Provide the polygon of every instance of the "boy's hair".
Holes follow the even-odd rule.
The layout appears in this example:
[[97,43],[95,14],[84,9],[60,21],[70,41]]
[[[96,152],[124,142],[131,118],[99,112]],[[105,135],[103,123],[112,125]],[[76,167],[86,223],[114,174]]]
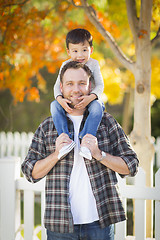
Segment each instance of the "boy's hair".
[[69,43],[75,44],[84,43],[86,40],[89,44],[91,48],[93,44],[93,42],[92,44],[93,40],[92,36],[88,30],[80,28],[76,28],[78,29],[74,29],[70,31],[69,31],[66,37],[66,46],[68,50],[69,48]]
[[87,65],[74,61],[69,61],[71,62],[66,63],[61,70],[60,77],[61,84],[63,82],[63,78],[64,74],[65,73],[67,69],[78,69],[82,68],[87,74],[89,78],[90,81],[93,81],[93,76],[91,71]]

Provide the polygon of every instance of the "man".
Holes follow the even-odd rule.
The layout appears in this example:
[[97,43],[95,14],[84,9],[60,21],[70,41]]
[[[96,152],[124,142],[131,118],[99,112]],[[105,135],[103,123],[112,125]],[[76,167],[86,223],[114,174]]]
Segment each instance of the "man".
[[[105,112],[100,125],[96,137],[90,134],[86,134],[80,143],[78,137],[79,131],[82,129],[87,116],[87,110],[82,106],[78,109],[74,108],[82,96],[90,94],[90,81],[91,73],[87,66],[76,62],[70,62],[63,67],[61,74],[61,81],[60,86],[63,96],[70,101],[73,109],[72,113],[67,115],[69,132],[76,143],[76,147],[68,154],[64,158],[59,160],[58,156],[61,148],[69,144],[71,140],[68,135],[63,133],[59,137],[51,117],[48,118],[41,123],[35,134],[27,156],[22,165],[22,170],[29,181],[36,182],[46,176],[46,204],[44,221],[47,232],[48,240],[59,239],[64,240],[69,239],[114,240],[114,223],[125,220],[125,215],[121,200],[117,191],[117,184],[116,171],[122,176],[129,175],[133,176],[137,173],[138,159],[121,127],[110,114]],[[80,145],[90,149],[92,156],[92,160],[86,159],[79,155],[79,151]]]

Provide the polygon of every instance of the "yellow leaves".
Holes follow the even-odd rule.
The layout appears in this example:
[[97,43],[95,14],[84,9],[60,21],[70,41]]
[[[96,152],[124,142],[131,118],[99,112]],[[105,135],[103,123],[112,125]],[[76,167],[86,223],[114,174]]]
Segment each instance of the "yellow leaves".
[[101,66],[101,72],[103,77],[104,83],[104,93],[106,96],[106,100],[104,101],[108,101],[111,104],[116,104],[121,103],[121,102],[123,98],[123,94],[125,90],[125,84],[123,84],[122,80],[122,74],[119,69],[117,69],[112,61],[109,60],[105,62],[105,66],[104,64],[102,68]]
[[159,98],[160,100],[160,66],[159,68],[160,64],[160,60],[156,57],[154,59],[153,57],[151,64],[152,68],[151,83],[151,94],[154,95],[155,98]]

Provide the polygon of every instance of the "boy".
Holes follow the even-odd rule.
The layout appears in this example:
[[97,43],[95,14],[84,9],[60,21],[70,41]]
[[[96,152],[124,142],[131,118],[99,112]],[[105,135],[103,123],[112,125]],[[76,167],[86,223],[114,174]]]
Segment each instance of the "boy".
[[[60,72],[63,66],[70,61],[76,61],[87,65],[90,69],[94,78],[94,82],[92,85],[92,90],[90,95],[86,96],[79,97],[80,102],[73,108],[79,109],[88,106],[89,115],[85,124],[82,131],[80,132],[79,137],[81,139],[88,133],[95,136],[103,115],[104,107],[103,103],[98,100],[104,89],[104,85],[98,61],[91,58],[90,57],[93,51],[93,47],[92,42],[93,40],[90,32],[85,29],[78,28],[72,30],[67,34],[66,39],[67,53],[71,58],[63,63],[60,69]],[[56,101],[51,102],[51,112],[54,124],[57,130],[58,134],[64,133],[68,134],[71,139],[73,137],[69,133],[66,115],[65,114],[66,112],[70,114],[73,110],[72,107],[72,103],[67,99],[63,98],[60,88],[60,73],[59,74],[57,80],[54,87],[54,94]],[[75,147],[75,141],[71,140],[70,144],[62,148],[59,154],[59,159],[63,158],[66,155]],[[89,149],[85,147],[81,147],[79,154],[84,157],[91,160],[92,158],[91,154]]]

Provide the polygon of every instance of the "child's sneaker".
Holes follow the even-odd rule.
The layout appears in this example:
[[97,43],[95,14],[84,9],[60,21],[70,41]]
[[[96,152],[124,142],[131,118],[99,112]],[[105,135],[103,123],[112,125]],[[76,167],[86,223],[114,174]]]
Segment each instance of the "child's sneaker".
[[75,147],[76,144],[73,140],[70,144],[63,147],[61,149],[59,152],[58,157],[59,160],[63,158]]
[[90,150],[86,147],[82,147],[84,146],[80,147],[80,152],[79,153],[81,156],[90,160],[92,159],[92,156]]

